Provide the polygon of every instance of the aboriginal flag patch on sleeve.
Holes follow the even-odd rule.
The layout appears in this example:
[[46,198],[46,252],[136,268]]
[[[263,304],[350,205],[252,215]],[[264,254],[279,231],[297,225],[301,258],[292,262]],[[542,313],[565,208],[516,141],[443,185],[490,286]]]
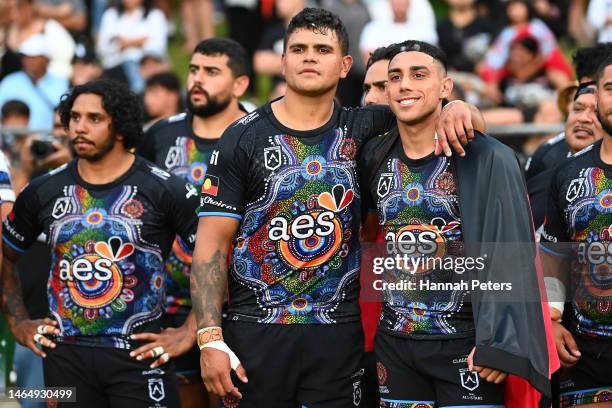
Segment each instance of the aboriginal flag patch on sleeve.
[[218,177],[211,175],[207,175],[202,185],[202,192],[203,194],[207,194],[213,196],[217,196],[218,191],[219,181]]

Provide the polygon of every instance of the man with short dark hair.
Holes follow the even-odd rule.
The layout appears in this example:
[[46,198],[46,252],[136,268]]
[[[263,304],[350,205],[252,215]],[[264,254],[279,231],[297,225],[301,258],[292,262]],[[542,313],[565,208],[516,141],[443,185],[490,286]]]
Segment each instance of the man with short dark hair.
[[[2,306],[7,322],[18,342],[44,358],[44,374],[46,387],[75,387],[78,404],[90,407],[179,406],[173,362],[169,362],[169,353],[183,353],[181,342],[174,345],[178,350],[154,350],[162,358],[151,367],[150,362],[130,358],[129,351],[141,344],[134,336],[140,332],[160,332],[165,292],[163,262],[177,233],[190,245],[194,242],[196,221],[193,215],[198,203],[194,187],[130,152],[142,141],[142,113],[138,97],[121,84],[105,79],[76,87],[62,99],[59,111],[77,158],[69,163],[32,181],[20,194],[3,227]],[[30,320],[22,299],[20,284],[12,266],[43,232],[51,249],[51,267],[48,277],[49,318]]]

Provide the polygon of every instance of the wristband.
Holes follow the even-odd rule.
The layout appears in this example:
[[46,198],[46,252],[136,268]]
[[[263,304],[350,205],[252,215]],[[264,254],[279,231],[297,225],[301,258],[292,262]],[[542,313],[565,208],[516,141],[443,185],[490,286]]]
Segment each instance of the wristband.
[[223,341],[222,328],[218,326],[210,326],[197,331],[197,343],[200,349],[201,350],[207,343],[215,341]]
[[564,305],[566,297],[566,290],[565,286],[561,280],[557,278],[553,277],[545,277],[544,280],[548,299],[553,300],[548,302],[548,306],[557,309],[563,316],[564,309]]
[[204,344],[200,349],[207,348],[213,348],[219,350],[228,354],[229,359],[231,368],[234,370],[242,363],[240,361],[233,351],[229,348],[225,342],[221,340],[213,341]]

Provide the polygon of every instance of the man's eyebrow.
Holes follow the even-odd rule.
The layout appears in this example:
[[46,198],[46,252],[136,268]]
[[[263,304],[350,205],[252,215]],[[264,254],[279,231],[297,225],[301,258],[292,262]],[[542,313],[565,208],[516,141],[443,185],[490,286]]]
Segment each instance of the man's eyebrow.
[[388,81],[386,80],[383,80],[379,81],[375,81],[371,84],[374,86],[380,87],[384,87]]
[[[411,66],[408,68],[410,71],[414,71],[425,70],[429,71],[429,68],[426,66]],[[393,68],[389,68],[388,71],[389,73],[396,72],[401,72],[401,68],[399,67],[395,67]]]

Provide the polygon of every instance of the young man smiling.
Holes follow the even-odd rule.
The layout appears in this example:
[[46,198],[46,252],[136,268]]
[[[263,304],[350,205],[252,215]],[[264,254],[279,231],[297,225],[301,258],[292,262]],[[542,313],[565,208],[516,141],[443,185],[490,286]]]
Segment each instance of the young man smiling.
[[[454,406],[503,407],[504,401],[503,382],[509,372],[534,381],[540,390],[549,391],[548,364],[521,367],[536,355],[539,361],[547,357],[544,324],[539,303],[528,304],[539,292],[528,294],[522,292],[525,283],[534,284],[537,291],[532,227],[521,171],[511,149],[480,133],[467,147],[470,161],[435,155],[436,122],[442,109],[442,101],[452,92],[452,81],[446,74],[446,55],[436,47],[419,41],[408,41],[395,46],[389,57],[387,95],[390,107],[397,117],[397,126],[384,136],[371,140],[363,149],[360,163],[363,195],[368,207],[376,211],[383,237],[416,257],[424,256],[428,262],[413,274],[403,271],[389,271],[389,283],[408,279],[414,289],[386,291],[375,348],[378,361],[381,406],[399,408],[415,405],[449,407]],[[507,255],[494,244],[519,241],[529,248],[522,253],[532,257],[531,265],[514,263],[511,273],[501,266],[510,263]],[[485,258],[492,257],[481,271],[435,266],[441,264],[429,261],[469,258]],[[496,304],[485,290],[468,285],[474,278],[492,287],[518,288],[509,296],[496,292],[500,299]],[[511,213],[515,227],[506,226],[501,234],[496,224]],[[537,346],[525,351],[515,348],[515,344],[527,344],[530,336],[535,336]],[[427,286],[453,288],[448,290],[428,290]],[[533,326],[528,329],[522,322],[532,318]],[[527,312],[532,305],[541,315]],[[501,205],[493,205],[489,197],[495,197]],[[492,340],[491,333],[502,340]]]

